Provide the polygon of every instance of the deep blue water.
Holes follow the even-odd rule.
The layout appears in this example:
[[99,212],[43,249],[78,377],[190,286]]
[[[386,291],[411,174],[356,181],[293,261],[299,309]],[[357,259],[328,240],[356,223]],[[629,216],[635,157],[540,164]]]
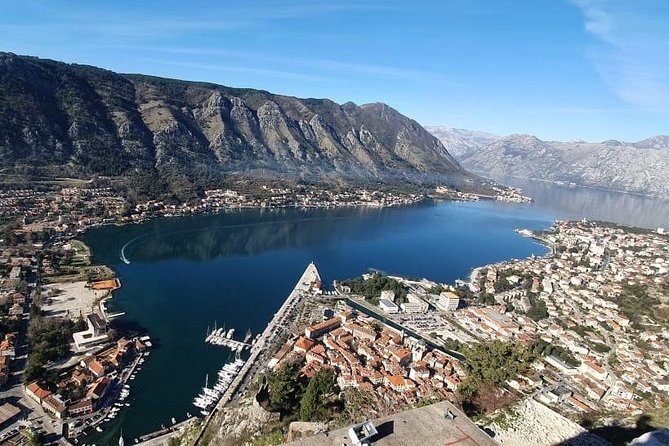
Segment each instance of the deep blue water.
[[[117,291],[110,306],[127,314],[117,322],[121,328],[134,329],[148,333],[157,341],[157,346],[132,385],[131,407],[92,439],[99,444],[116,444],[121,425],[126,439],[132,439],[168,424],[172,416],[181,421],[187,412],[197,413],[191,401],[203,384],[206,373],[213,374],[227,358],[227,350],[203,343],[205,332],[216,321],[243,334],[249,328],[255,333],[261,331],[288,294],[308,263],[315,260],[326,285],[335,280],[359,275],[371,268],[394,274],[448,282],[468,276],[471,269],[487,263],[545,253],[544,247],[513,232],[515,228],[546,229],[555,218],[591,217],[650,227],[660,225],[668,211],[667,203],[632,197],[638,219],[627,210],[612,218],[609,210],[596,206],[615,206],[616,195],[597,199],[597,191],[571,195],[558,188],[550,189],[540,184],[536,203],[529,205],[490,202],[468,203],[439,203],[387,209],[289,210],[267,211],[246,210],[217,215],[161,219],[138,225],[99,228],[86,233],[83,239],[92,247],[95,261],[112,266],[121,278],[123,287]],[[618,203],[629,207],[631,197],[619,194]],[[119,261],[123,246],[130,265]]]

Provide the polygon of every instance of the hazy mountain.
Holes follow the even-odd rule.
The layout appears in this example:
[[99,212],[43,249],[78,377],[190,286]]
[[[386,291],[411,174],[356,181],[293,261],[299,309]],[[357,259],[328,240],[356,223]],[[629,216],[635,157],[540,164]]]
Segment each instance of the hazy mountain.
[[439,139],[453,156],[457,158],[469,155],[473,151],[480,149],[502,138],[500,136],[485,132],[460,129],[443,126],[426,126],[425,128]]
[[143,176],[153,183],[166,182],[172,187],[199,186],[206,181],[215,181],[222,173],[344,183],[360,181],[389,182],[406,181],[459,184],[479,184],[479,179],[462,169],[439,141],[417,123],[384,104],[377,103],[358,106],[350,102],[340,105],[326,99],[300,99],[257,90],[232,88],[206,83],[190,82],[138,75],[124,75],[97,68],[5,53],[0,55],[0,173],[22,172],[64,176],[83,176],[97,174],[112,176]]
[[669,136],[657,136],[634,143],[610,140],[599,143],[543,141],[531,135],[513,135],[501,137],[483,133],[449,129],[444,127],[429,127],[433,134],[441,139],[445,146],[464,167],[481,174],[497,177],[509,175],[518,177],[570,183],[586,186],[646,194],[669,198]]

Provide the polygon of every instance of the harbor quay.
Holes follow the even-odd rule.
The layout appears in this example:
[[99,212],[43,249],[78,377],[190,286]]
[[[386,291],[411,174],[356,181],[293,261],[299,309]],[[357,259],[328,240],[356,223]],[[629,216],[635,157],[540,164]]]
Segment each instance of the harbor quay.
[[279,328],[287,324],[289,316],[303,297],[314,290],[320,291],[322,284],[321,277],[315,265],[312,261],[307,267],[292,291],[268,324],[265,329],[254,344],[250,355],[214,409],[205,419],[200,433],[191,444],[198,445],[210,422],[223,407],[235,398],[240,388],[259,371],[262,362],[261,357],[276,338],[279,332]]

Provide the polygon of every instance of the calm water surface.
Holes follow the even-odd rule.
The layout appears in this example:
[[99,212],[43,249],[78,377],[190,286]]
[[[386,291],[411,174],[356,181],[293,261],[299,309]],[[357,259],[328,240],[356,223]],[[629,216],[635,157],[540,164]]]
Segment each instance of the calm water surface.
[[[86,440],[100,444],[116,444],[120,427],[128,441],[168,424],[172,417],[183,421],[187,412],[198,413],[191,401],[203,384],[207,374],[212,376],[228,358],[228,350],[204,344],[205,331],[215,322],[243,333],[249,328],[255,333],[261,331],[288,294],[308,263],[315,261],[327,285],[333,280],[355,276],[374,268],[393,274],[427,278],[447,283],[466,276],[473,267],[502,260],[544,254],[545,248],[512,232],[514,228],[546,229],[555,218],[598,218],[649,227],[665,224],[669,210],[667,203],[621,194],[593,196],[599,191],[552,188],[540,184],[535,191],[525,185],[537,200],[531,205],[489,202],[469,203],[445,203],[386,209],[239,211],[219,215],[163,219],[132,226],[97,228],[82,237],[93,249],[94,261],[111,265],[121,277],[123,287],[116,292],[111,307],[127,314],[116,323],[121,327],[148,333],[158,344],[132,384],[130,406],[102,432]],[[629,209],[617,217],[605,209],[617,203]],[[130,265],[119,261],[123,246]]]

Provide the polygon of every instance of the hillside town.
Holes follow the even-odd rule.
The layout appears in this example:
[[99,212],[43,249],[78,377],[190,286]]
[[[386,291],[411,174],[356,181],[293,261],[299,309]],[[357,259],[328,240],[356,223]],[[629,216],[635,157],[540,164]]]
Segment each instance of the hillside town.
[[77,210],[78,199],[86,199],[89,204],[102,207],[117,208],[119,202],[104,191],[79,193],[66,192],[59,203],[44,202],[43,213],[26,213],[23,219],[26,224],[14,229],[6,229],[0,239],[0,379],[3,409],[0,413],[0,441],[20,442],[28,438],[44,438],[52,440],[65,437],[75,438],[86,430],[101,429],[100,425],[116,416],[130,391],[129,381],[133,380],[151,346],[150,338],[143,336],[122,337],[111,327],[111,320],[119,315],[108,311],[107,304],[113,291],[122,285],[107,266],[92,264],[90,250],[83,243],[65,236],[68,218],[62,214],[58,226],[48,226],[53,206],[67,206]]
[[132,204],[109,187],[68,187],[42,191],[30,189],[14,189],[0,190],[0,221],[14,222],[17,230],[32,232],[48,230],[59,232],[82,231],[89,227],[104,224],[120,224],[138,222],[157,217],[186,215],[215,212],[227,209],[296,207],[301,208],[364,207],[385,207],[412,204],[424,200],[424,195],[362,190],[340,192],[303,186],[297,188],[263,186],[252,192],[242,192],[232,189],[218,189],[206,190],[201,198],[177,204],[159,200],[149,200]]
[[476,414],[477,424],[499,438],[522,438],[526,441],[559,442],[578,434],[591,444],[608,444],[599,437],[590,435],[579,424],[592,418],[595,423],[633,424],[640,415],[653,414],[669,402],[668,376],[669,332],[667,328],[667,267],[669,263],[669,237],[662,231],[639,230],[599,223],[557,221],[550,230],[542,232],[518,231],[525,236],[539,239],[551,249],[545,256],[503,262],[474,269],[468,280],[459,280],[453,284],[368,273],[361,277],[335,282],[335,292],[317,292],[307,300],[311,310],[300,312],[285,343],[278,345],[266,368],[279,377],[290,364],[297,364],[299,373],[306,380],[321,379],[323,371],[331,371],[349,413],[363,398],[365,402],[358,419],[373,419],[444,399],[463,408],[468,404],[463,388],[468,379],[469,361],[473,346],[495,342],[519,347],[528,361],[528,367],[499,383],[495,401]]
[[[652,412],[669,400],[669,362],[668,297],[669,238],[661,228],[656,231],[638,230],[600,223],[559,221],[547,232],[520,231],[522,235],[539,239],[550,247],[551,252],[545,256],[504,262],[475,269],[469,282],[459,281],[453,285],[390,277],[408,291],[404,297],[385,289],[375,298],[356,296],[350,286],[340,284],[339,291],[352,294],[351,299],[382,316],[429,340],[457,349],[474,343],[496,340],[524,345],[538,358],[529,370],[505,383],[508,389],[533,398],[573,419],[589,414],[610,413],[624,419]],[[367,273],[362,279],[369,282],[375,278]]]
[[121,224],[142,222],[155,217],[188,215],[218,212],[228,209],[250,208],[257,209],[268,209],[288,207],[305,208],[370,207],[379,208],[414,204],[423,201],[429,196],[440,199],[459,201],[477,201],[481,198],[513,202],[527,202],[532,200],[522,195],[521,189],[493,187],[495,195],[478,195],[459,191],[451,187],[439,186],[429,195],[399,191],[358,189],[341,190],[311,186],[267,186],[251,187],[240,183],[237,187],[204,190],[201,197],[181,202],[154,199],[132,202],[124,197],[112,187],[95,187],[88,185],[77,187],[56,187],[43,190],[10,188],[0,190],[0,221],[13,222],[17,229],[30,232],[49,231],[63,232],[82,231],[89,227],[105,224]]
[[333,367],[337,373],[337,383],[340,389],[354,388],[368,393],[372,398],[367,416],[374,417],[389,414],[401,407],[434,400],[453,399],[454,393],[464,374],[457,360],[440,349],[431,348],[422,340],[386,326],[382,326],[372,317],[361,314],[343,305],[344,309],[326,320],[312,324],[304,329],[304,334],[287,342],[269,362],[268,367],[276,371],[286,362],[299,362],[304,364],[301,371],[304,376],[311,377],[325,367]]

